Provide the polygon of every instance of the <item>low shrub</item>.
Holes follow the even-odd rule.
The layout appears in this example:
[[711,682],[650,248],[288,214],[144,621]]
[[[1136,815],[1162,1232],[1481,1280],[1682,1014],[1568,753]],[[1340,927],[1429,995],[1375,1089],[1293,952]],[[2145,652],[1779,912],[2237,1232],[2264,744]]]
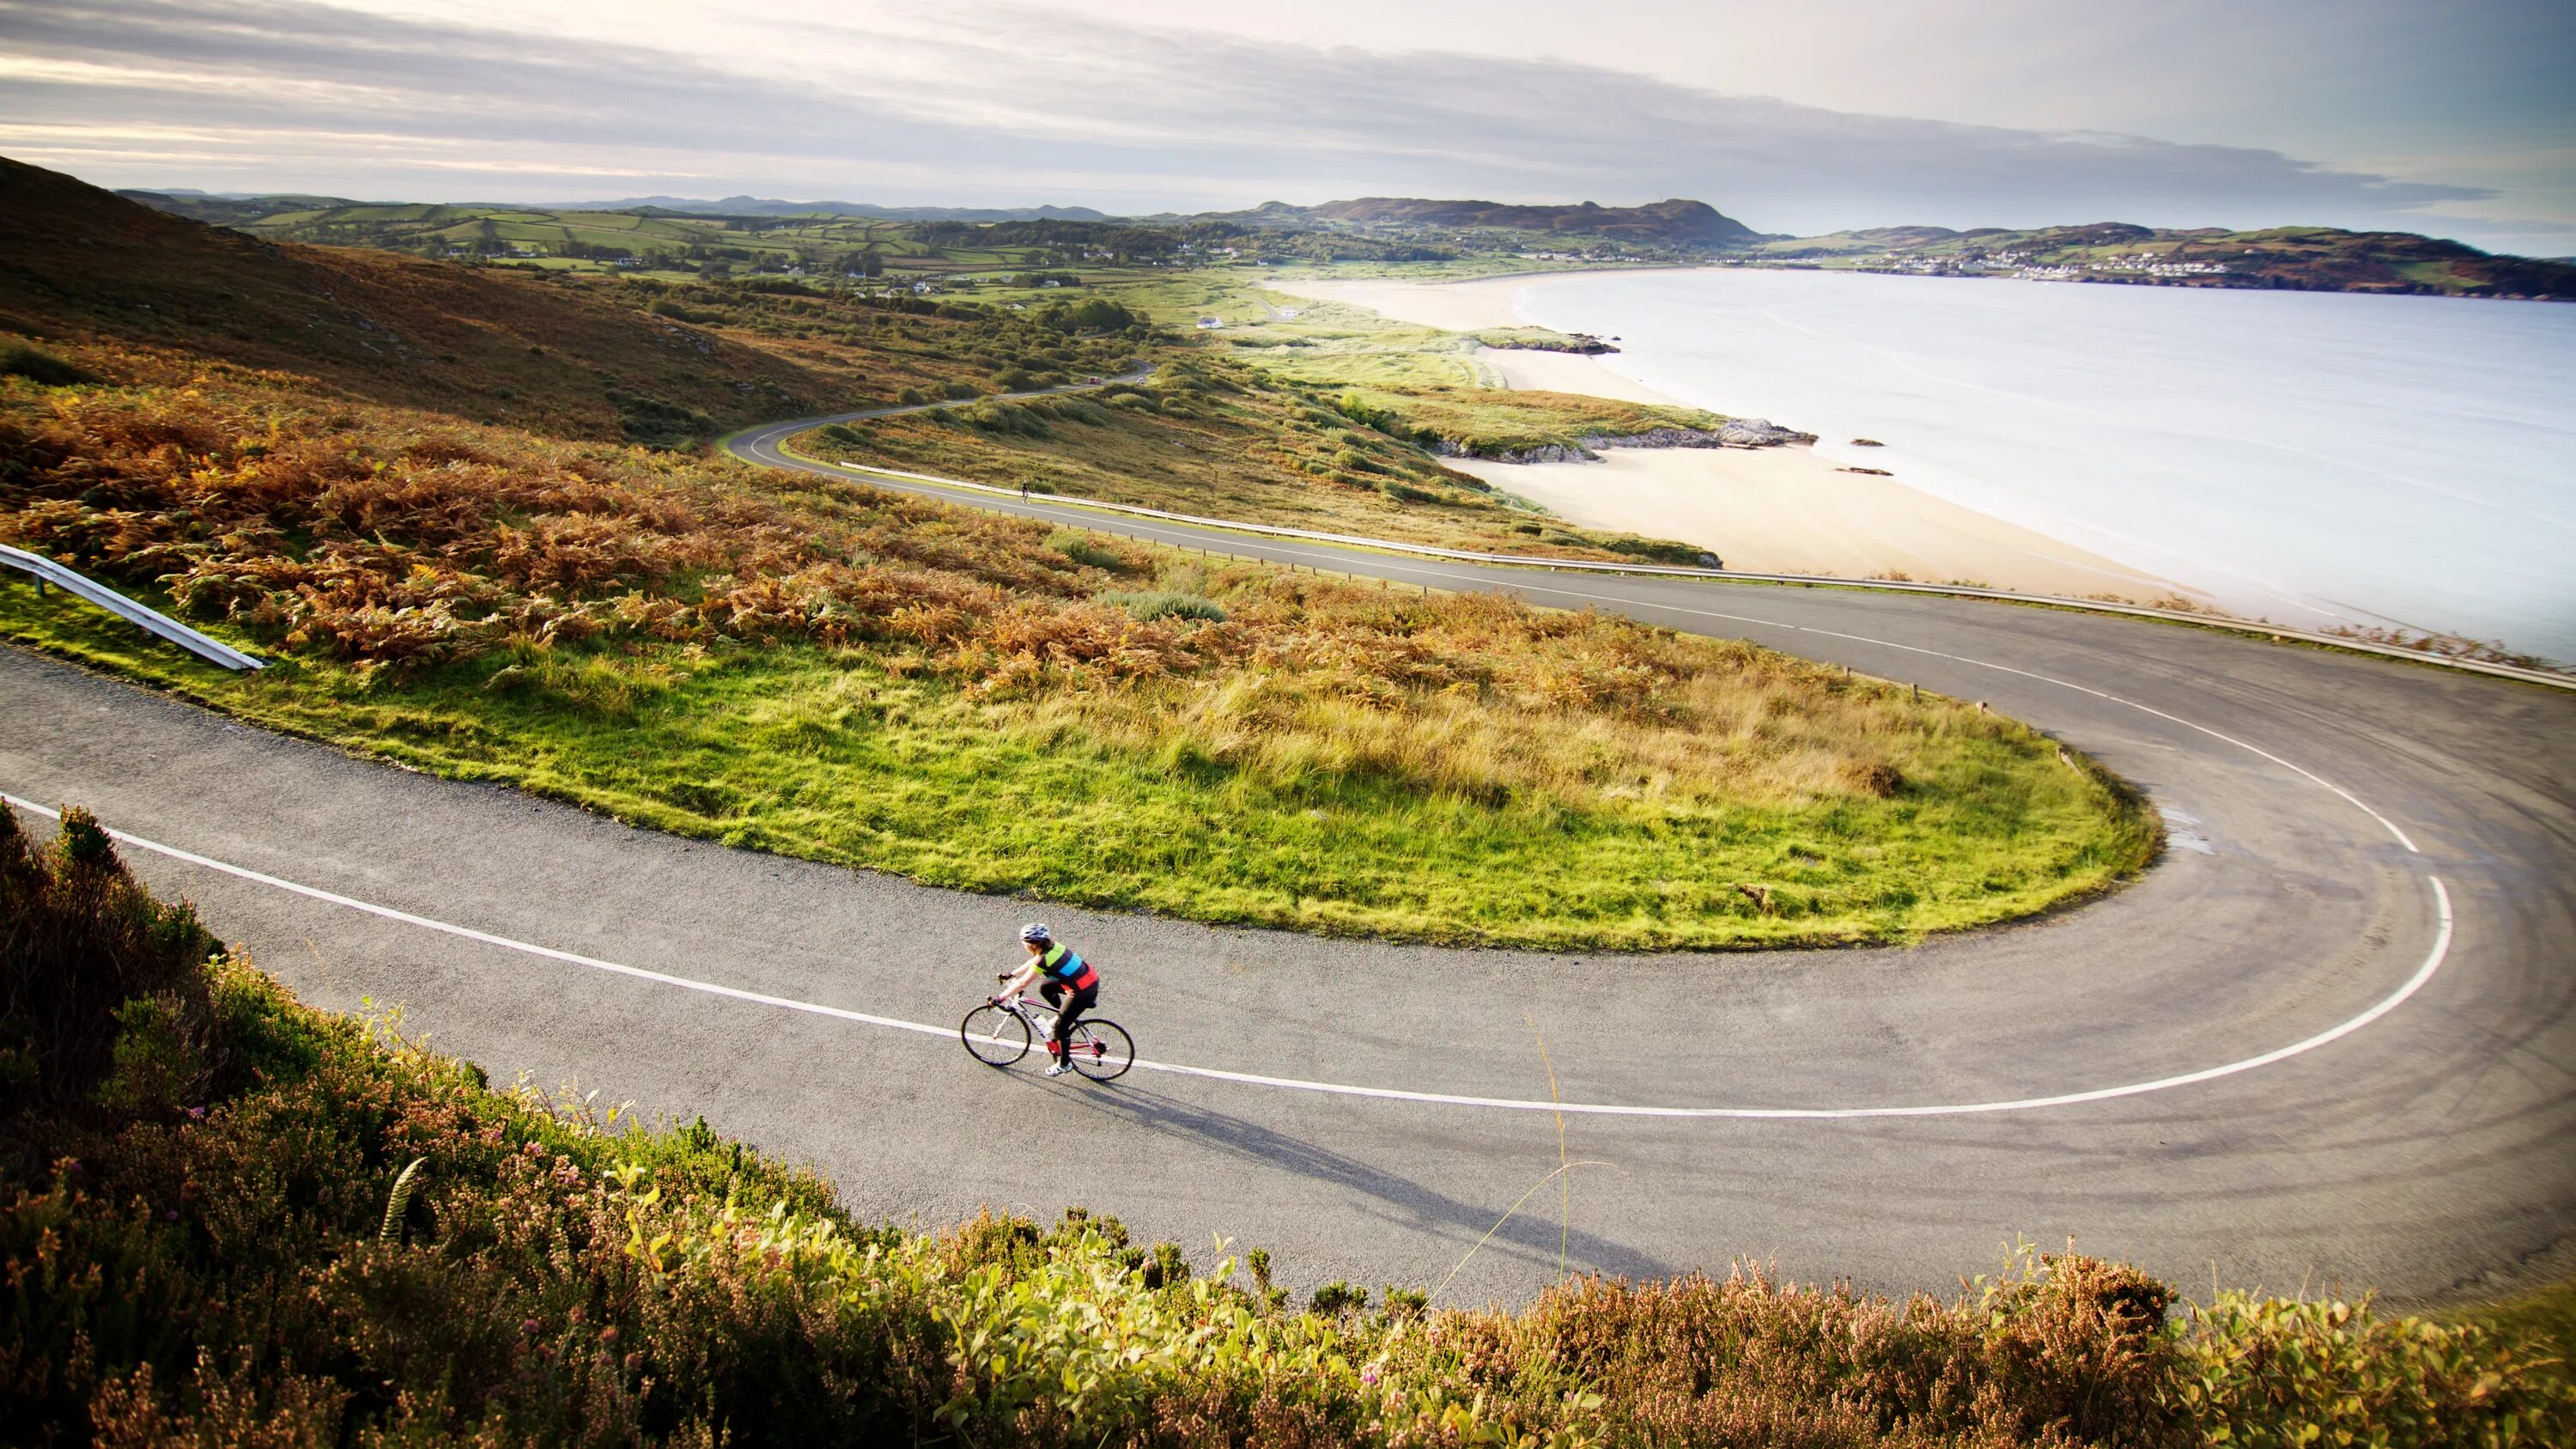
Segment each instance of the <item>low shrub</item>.
[[1058,529],[1047,536],[1046,547],[1081,565],[1113,571],[1119,571],[1130,567],[1130,561],[1115,549],[1099,542],[1090,536],[1071,529]]
[[723,311],[690,307],[672,297],[657,297],[645,309],[652,314],[688,323],[701,325],[720,323],[728,319]]
[[1227,617],[1225,610],[1215,602],[1193,594],[1170,591],[1146,591],[1142,592],[1109,592],[1093,596],[1097,602],[1119,608],[1140,621],[1147,622],[1169,618],[1181,618],[1210,623],[1224,623]]
[[98,382],[100,378],[87,370],[24,341],[14,341],[0,348],[0,376],[16,376],[44,386],[68,386]]
[[1653,562],[1689,567],[1722,567],[1714,555],[1696,545],[1676,541],[1630,536],[1618,536],[1606,540],[1604,546],[1616,553]]
[[608,399],[617,407],[620,426],[628,441],[658,448],[675,448],[703,439],[717,432],[719,425],[708,414],[652,396],[612,390]]
[[989,436],[1044,440],[1053,436],[1042,413],[1031,406],[986,398],[969,408],[956,411],[950,419],[955,423]]
[[121,1094],[149,1100],[167,1094],[145,1091],[136,1074],[151,1065],[119,1059],[118,1041],[137,1032],[191,1053],[205,1023],[206,1003],[195,970],[219,945],[187,905],[162,905],[130,877],[105,829],[86,809],[67,808],[49,850],[35,851],[11,809],[0,804],[0,1095],[10,1109],[46,1104],[58,1110],[86,1100],[113,1076],[125,1076]]
[[1099,404],[1085,398],[1073,397],[1059,397],[1045,402],[1045,411],[1050,415],[1062,420],[1074,422],[1087,426],[1105,426],[1112,421],[1110,413]]

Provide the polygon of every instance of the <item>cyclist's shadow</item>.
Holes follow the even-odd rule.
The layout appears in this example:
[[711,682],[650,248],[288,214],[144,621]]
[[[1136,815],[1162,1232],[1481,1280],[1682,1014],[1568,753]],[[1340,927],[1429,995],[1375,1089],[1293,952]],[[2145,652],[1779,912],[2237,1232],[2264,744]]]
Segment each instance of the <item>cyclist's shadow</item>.
[[[1347,1155],[1228,1113],[1192,1103],[1135,1083],[1132,1076],[1111,1086],[1062,1094],[1079,1107],[1147,1131],[1211,1147],[1242,1160],[1348,1188],[1384,1203],[1383,1216],[1418,1229],[1434,1229],[1467,1246],[1493,1227],[1504,1206],[1459,1201],[1414,1180],[1388,1173]],[[1575,1228],[1561,1239],[1567,1261],[1578,1271],[1586,1268],[1629,1278],[1669,1278],[1672,1267],[1627,1245]],[[1483,1249],[1524,1261],[1554,1265],[1560,1254],[1560,1222],[1551,1215],[1525,1208],[1503,1224]],[[1553,1187],[1542,1196],[1556,1197]]]

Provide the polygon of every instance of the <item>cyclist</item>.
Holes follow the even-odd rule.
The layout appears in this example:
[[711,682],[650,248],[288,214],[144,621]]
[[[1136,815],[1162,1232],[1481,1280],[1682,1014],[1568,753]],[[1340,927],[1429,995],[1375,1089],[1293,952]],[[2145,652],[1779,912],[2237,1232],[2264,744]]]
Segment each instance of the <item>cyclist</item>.
[[1025,924],[1020,935],[1029,957],[993,1000],[997,1004],[1018,994],[1034,979],[1044,977],[1039,993],[1057,1015],[1048,1048],[1052,1060],[1044,1075],[1059,1076],[1071,1068],[1066,1053],[1069,1034],[1078,1018],[1098,1003],[1099,973],[1081,957],[1053,938],[1045,923]]

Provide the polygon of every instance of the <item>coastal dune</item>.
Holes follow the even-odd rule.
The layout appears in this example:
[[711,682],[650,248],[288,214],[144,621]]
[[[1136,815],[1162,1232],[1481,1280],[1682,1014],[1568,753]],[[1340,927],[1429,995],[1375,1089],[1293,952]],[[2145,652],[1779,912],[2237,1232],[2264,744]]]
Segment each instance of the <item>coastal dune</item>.
[[[1575,523],[1681,540],[1708,548],[1738,570],[1971,583],[2025,592],[2075,596],[2110,594],[2142,601],[2189,592],[2165,579],[1912,487],[1897,478],[1851,472],[1805,447],[1610,450],[1600,462],[1514,464],[1459,458],[1450,464]],[[1461,332],[1527,325],[1512,301],[1534,279],[1524,276],[1457,282],[1410,282],[1379,279],[1296,279],[1271,283],[1273,291],[1368,309],[1385,317]],[[1472,355],[1477,366],[1506,388],[1566,392],[1651,404],[1684,405],[1581,354],[1484,347]]]

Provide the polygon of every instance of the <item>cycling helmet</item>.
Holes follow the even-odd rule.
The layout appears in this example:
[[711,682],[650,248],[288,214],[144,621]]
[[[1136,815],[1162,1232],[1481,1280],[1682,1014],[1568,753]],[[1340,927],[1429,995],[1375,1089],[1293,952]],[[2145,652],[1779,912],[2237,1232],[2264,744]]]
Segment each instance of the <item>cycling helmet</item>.
[[1025,943],[1039,945],[1049,944],[1052,938],[1048,926],[1042,923],[1033,922],[1023,926],[1019,938]]

